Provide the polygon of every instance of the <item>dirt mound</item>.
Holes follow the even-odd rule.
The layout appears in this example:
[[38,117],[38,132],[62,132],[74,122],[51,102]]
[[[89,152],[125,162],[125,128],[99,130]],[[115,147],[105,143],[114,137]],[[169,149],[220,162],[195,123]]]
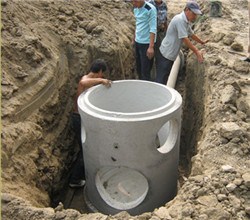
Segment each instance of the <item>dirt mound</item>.
[[[115,0],[111,1],[103,0],[90,1],[86,0],[36,1],[14,1],[2,0],[2,170],[2,219],[23,219],[27,220],[50,219],[200,219],[248,219],[250,214],[250,130],[249,126],[250,112],[249,84],[250,64],[240,60],[246,51],[248,43],[248,23],[247,0],[231,1],[222,2],[222,17],[209,17],[210,3],[201,1],[202,8],[205,13],[194,26],[198,34],[204,38],[210,38],[210,42],[206,45],[205,64],[198,64],[193,54],[188,54],[186,65],[186,77],[185,112],[190,120],[183,121],[183,131],[186,135],[184,148],[188,148],[193,144],[196,155],[192,159],[191,176],[183,176],[183,183],[175,199],[151,213],[145,213],[134,218],[124,211],[114,216],[106,216],[99,213],[86,215],[70,209],[65,210],[60,204],[56,209],[50,208],[50,196],[65,184],[69,167],[77,154],[74,145],[69,127],[69,115],[73,106],[73,99],[77,81],[88,69],[93,59],[100,57],[107,59],[110,79],[121,79],[134,78],[134,56],[131,44],[134,28],[134,21],[131,5],[123,1]],[[186,1],[169,1],[168,5],[171,16],[182,11]],[[191,123],[194,130],[189,130]]]
[[[2,123],[3,127],[2,142],[3,192],[11,192],[18,196],[31,200],[34,205],[49,206],[49,195],[47,191],[53,189],[53,184],[57,184],[74,156],[74,149],[68,149],[72,140],[67,140],[70,136],[67,127],[69,113],[72,108],[72,104],[76,83],[89,68],[89,64],[94,58],[102,57],[107,60],[111,79],[120,79],[131,76],[131,71],[128,67],[125,72],[124,66],[131,66],[132,56],[131,46],[133,27],[133,17],[131,13],[131,7],[125,3],[106,1],[6,1],[2,3]],[[120,11],[128,11],[121,14]]]

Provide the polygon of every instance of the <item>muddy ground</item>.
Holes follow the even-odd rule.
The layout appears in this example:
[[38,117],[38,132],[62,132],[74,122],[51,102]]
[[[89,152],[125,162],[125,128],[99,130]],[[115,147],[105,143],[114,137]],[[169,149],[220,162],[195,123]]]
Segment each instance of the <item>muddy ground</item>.
[[[73,106],[73,98],[78,80],[87,70],[92,60],[99,57],[105,58],[108,62],[109,78],[113,80],[137,78],[134,72],[134,55],[131,43],[134,29],[134,20],[131,5],[120,0],[97,0],[93,1],[83,0],[57,0],[17,1],[1,0],[2,20],[1,26],[2,34],[2,104],[1,164],[2,176],[2,219],[8,220],[71,219],[149,219],[153,220],[164,219],[195,219],[199,220],[214,219],[249,219],[250,213],[250,98],[250,64],[240,59],[247,53],[248,41],[248,21],[247,0],[232,0],[222,1],[222,17],[210,17],[210,1],[200,1],[204,14],[195,25],[195,31],[200,37],[211,39],[207,45],[198,47],[205,50],[205,63],[199,64],[192,53],[188,53],[184,47],[186,62],[185,73],[180,78],[184,86],[178,87],[184,98],[180,171],[180,184],[178,195],[170,202],[152,212],[144,213],[139,216],[130,216],[126,211],[113,216],[107,216],[100,213],[84,214],[72,209],[64,209],[59,203],[56,208],[52,208],[52,195],[57,195],[66,183],[70,167],[76,156],[76,150],[69,127],[69,116]],[[168,1],[169,19],[184,8],[186,1]]]

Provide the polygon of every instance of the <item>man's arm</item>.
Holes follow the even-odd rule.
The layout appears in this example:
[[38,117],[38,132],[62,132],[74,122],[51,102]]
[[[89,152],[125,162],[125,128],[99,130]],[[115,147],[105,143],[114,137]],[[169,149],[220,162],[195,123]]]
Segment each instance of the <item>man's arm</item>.
[[86,76],[83,76],[78,85],[77,92],[76,97],[75,95],[74,106],[74,111],[77,112],[78,112],[77,100],[81,93],[90,88],[96,85],[101,84],[106,85],[104,86],[110,87],[111,85],[111,81],[107,79],[99,78],[86,78]]
[[204,58],[203,59],[203,54],[195,47],[189,39],[188,37],[184,38],[183,37],[183,41],[189,49],[191,49],[196,55],[199,62],[203,62]]
[[193,34],[191,37],[193,40],[201,44],[205,44],[210,40],[204,40],[206,41],[201,40],[197,35]]
[[154,55],[154,48],[155,34],[154,33],[150,33],[150,42],[149,47],[147,51],[147,57],[150,59],[152,59]]
[[78,96],[87,89],[99,84],[102,84],[108,87],[111,85],[111,81],[107,79],[101,78],[85,78],[83,76],[78,85],[77,93],[77,97]]
[[157,30],[157,12],[155,7],[151,9],[149,21],[150,31],[150,40],[149,47],[147,51],[147,57],[150,59],[152,59],[154,55],[154,47],[155,37]]

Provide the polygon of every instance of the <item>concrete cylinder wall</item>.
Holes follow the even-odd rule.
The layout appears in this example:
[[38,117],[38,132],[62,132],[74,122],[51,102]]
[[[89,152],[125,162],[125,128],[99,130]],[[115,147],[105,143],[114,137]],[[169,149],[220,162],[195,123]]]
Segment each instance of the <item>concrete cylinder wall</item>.
[[89,203],[100,212],[107,214],[114,214],[124,210],[128,211],[131,215],[135,215],[154,210],[175,197],[177,188],[179,153],[180,130],[181,124],[181,111],[182,99],[179,93],[173,89],[161,84],[139,80],[122,80],[113,82],[112,86],[109,89],[102,85],[96,86],[88,90],[79,96],[78,101],[78,106],[82,122],[82,138],[86,177],[85,196]]

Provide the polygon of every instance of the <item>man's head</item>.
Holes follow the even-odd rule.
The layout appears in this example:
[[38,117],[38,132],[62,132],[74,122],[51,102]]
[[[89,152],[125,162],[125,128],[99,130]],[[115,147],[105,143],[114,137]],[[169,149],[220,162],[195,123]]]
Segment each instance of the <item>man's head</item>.
[[157,3],[155,4],[161,4],[162,2],[162,0],[153,0]]
[[135,8],[140,8],[144,5],[145,1],[146,0],[132,0],[132,3]]
[[101,73],[101,74],[105,72],[107,68],[107,66],[106,62],[102,59],[96,59],[96,61],[95,59],[91,65],[89,73],[90,72],[97,73]]
[[188,1],[184,10],[188,20],[192,22],[196,20],[195,19],[197,18],[197,15],[201,15],[202,13],[198,4],[194,1]]

